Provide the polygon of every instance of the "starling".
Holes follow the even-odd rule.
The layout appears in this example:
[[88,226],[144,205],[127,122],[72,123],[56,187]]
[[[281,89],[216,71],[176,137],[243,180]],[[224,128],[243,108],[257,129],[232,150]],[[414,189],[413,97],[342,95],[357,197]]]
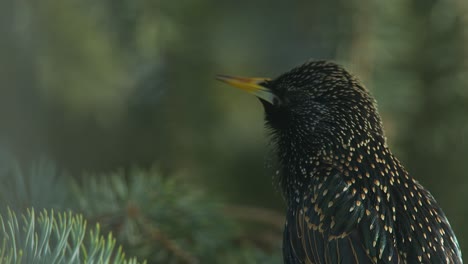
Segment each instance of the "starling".
[[455,235],[445,215],[431,194],[408,173],[387,146],[380,117],[376,109],[375,100],[359,81],[339,65],[326,61],[310,61],[281,75],[275,79],[234,77],[219,75],[217,79],[256,95],[264,106],[266,125],[271,131],[279,162],[279,183],[287,204],[286,220],[283,238],[283,259],[286,264],[309,263],[462,263],[461,252]]

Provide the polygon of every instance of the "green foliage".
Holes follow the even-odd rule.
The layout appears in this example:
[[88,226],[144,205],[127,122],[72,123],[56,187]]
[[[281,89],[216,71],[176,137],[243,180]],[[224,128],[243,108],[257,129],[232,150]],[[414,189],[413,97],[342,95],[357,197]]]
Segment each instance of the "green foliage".
[[22,166],[13,158],[5,154],[2,156],[0,153],[0,182],[1,186],[0,199],[1,203],[0,212],[6,213],[5,209],[8,207],[13,211],[24,212],[29,208],[33,208],[62,209],[66,208],[71,199],[70,194],[65,187],[67,184],[67,177],[63,177],[59,174],[55,165],[49,160],[43,158],[29,166]]
[[[213,200],[191,185],[184,183],[177,177],[162,177],[156,168],[148,170],[134,169],[128,172],[120,171],[108,174],[84,175],[81,181],[73,180],[59,173],[55,165],[51,162],[44,159],[27,169],[23,168],[11,158],[10,163],[2,162],[4,170],[0,174],[0,204],[2,234],[1,257],[13,263],[136,263],[136,259],[125,261],[122,249],[114,250],[116,243],[121,244],[128,254],[155,263],[277,263],[281,260],[279,245],[271,241],[261,247],[250,238],[243,235],[241,227],[226,211],[221,203]],[[86,221],[97,226],[94,230],[86,231]],[[100,236],[101,229],[106,233],[113,233],[105,239]],[[43,210],[37,218],[32,207]],[[22,218],[18,219],[15,213],[25,212]],[[84,215],[74,215],[69,209]],[[13,211],[6,207],[12,205]],[[64,213],[53,213],[60,210]]]
[[74,195],[78,204],[78,210],[84,213],[87,218],[100,223],[109,230],[118,230],[116,235],[119,240],[126,245],[126,249],[133,254],[145,257],[153,263],[174,263],[185,262],[194,263],[198,260],[203,263],[211,262],[229,248],[235,233],[235,225],[221,214],[221,205],[207,197],[195,189],[174,178],[163,179],[155,169],[147,171],[134,169],[127,176],[122,171],[110,174],[91,177],[85,177],[84,183],[79,186],[75,184]]
[[74,215],[72,212],[55,214],[53,210],[49,212],[45,209],[36,217],[35,211],[31,209],[19,219],[15,213],[9,210],[5,218],[0,214],[0,263],[18,263],[57,264],[61,263],[66,264],[93,263],[138,264],[135,258],[126,260],[121,248],[115,249],[116,242],[110,233],[105,239],[100,233],[100,228],[98,224],[93,230],[86,230],[86,222],[82,215]]
[[127,252],[132,255],[142,256],[152,263],[270,263],[275,259],[279,260],[280,255],[279,244],[269,245],[278,253],[268,258],[268,251],[257,248],[249,241],[245,239],[239,244],[240,225],[223,213],[223,205],[192,186],[183,182],[177,177],[163,177],[156,168],[148,170],[134,169],[128,172],[120,171],[105,175],[87,175],[83,177],[83,182],[73,184],[73,195],[77,210],[83,213],[91,221],[99,222],[105,230],[113,231],[119,242],[123,244]]

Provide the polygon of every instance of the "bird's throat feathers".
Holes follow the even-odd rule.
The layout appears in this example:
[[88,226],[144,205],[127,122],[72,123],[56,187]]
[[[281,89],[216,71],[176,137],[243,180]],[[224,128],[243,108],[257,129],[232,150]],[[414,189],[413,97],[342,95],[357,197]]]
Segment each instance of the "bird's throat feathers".
[[[350,179],[353,177],[371,177],[386,170],[385,163],[397,163],[387,147],[384,135],[354,137],[340,137],[339,135],[332,137],[322,135],[321,137],[309,138],[304,134],[298,133],[294,135],[273,134],[277,154],[280,166],[278,180],[285,197],[291,203],[300,198],[295,195],[302,192],[311,182],[314,177],[321,177],[323,172],[332,169],[337,170]],[[374,153],[384,153],[380,156]]]

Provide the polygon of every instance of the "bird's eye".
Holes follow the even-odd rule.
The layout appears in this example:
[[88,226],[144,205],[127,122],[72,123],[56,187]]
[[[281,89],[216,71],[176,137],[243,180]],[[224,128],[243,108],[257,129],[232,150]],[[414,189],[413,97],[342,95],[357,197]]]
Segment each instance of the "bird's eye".
[[283,103],[282,102],[277,96],[274,96],[273,99],[273,105],[275,106],[279,106]]

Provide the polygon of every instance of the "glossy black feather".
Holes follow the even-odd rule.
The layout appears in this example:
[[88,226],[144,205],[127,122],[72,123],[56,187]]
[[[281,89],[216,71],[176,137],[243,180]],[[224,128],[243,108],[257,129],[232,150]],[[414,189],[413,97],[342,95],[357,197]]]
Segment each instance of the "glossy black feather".
[[264,84],[280,98],[280,103],[273,105],[264,102],[267,126],[271,128],[280,163],[280,184],[286,197],[288,208],[283,242],[284,260],[288,264],[305,263],[462,263],[460,250],[455,236],[444,214],[428,191],[409,175],[388,148],[374,101],[367,91],[352,75],[336,64],[323,61],[311,61]]

